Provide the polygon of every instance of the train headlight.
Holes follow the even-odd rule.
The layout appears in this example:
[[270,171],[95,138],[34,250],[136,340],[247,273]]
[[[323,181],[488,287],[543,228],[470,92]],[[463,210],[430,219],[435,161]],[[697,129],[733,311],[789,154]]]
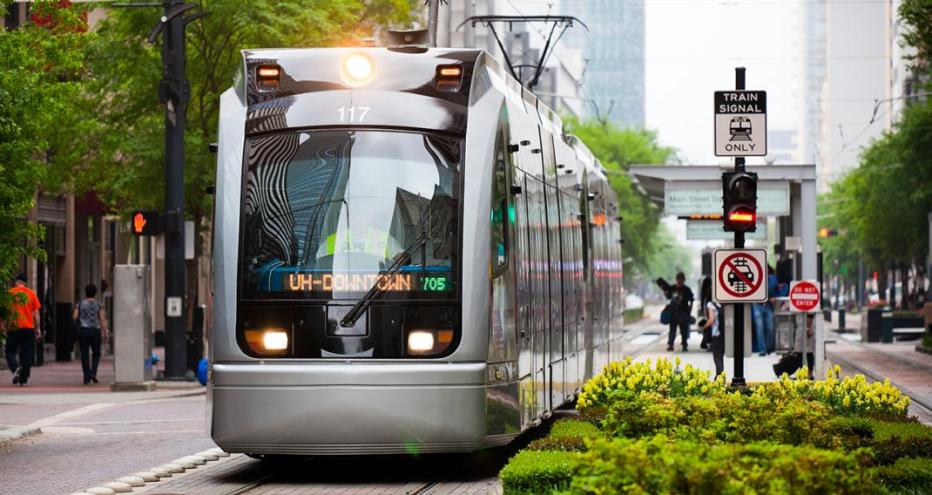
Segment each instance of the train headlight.
[[411,330],[407,336],[407,350],[409,355],[434,355],[443,353],[451,344],[453,339],[454,330]]
[[343,80],[347,85],[357,87],[366,85],[374,78],[374,63],[371,57],[363,53],[354,53],[349,55],[343,60],[341,72],[341,76]]
[[263,335],[263,347],[268,351],[282,351],[287,349],[288,345],[288,334],[282,331],[266,331]]
[[270,328],[272,329],[254,330],[245,330],[245,340],[249,347],[255,352],[262,355],[280,355],[284,354],[288,351],[289,341],[288,331],[278,328]]

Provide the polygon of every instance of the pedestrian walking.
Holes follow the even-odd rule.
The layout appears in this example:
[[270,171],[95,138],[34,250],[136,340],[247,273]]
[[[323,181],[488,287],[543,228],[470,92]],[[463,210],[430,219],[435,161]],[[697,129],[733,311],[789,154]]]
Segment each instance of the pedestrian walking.
[[706,301],[706,318],[702,330],[710,330],[709,346],[713,356],[716,377],[724,373],[724,358],[725,348],[723,323],[724,319],[721,305],[712,300],[712,279],[706,278],[703,283],[700,293],[702,301]]
[[86,298],[78,303],[73,312],[73,318],[78,326],[78,338],[83,374],[83,382],[86,386],[89,382],[98,383],[97,372],[100,359],[102,341],[107,339],[108,329],[105,311],[100,303],[96,300],[97,288],[94,284],[88,284],[85,288],[85,294]]
[[39,312],[41,305],[35,292],[27,286],[27,277],[23,274],[19,274],[14,281],[14,285],[9,291],[12,298],[13,315],[15,319],[13,327],[7,331],[5,353],[8,365],[13,374],[12,384],[16,385],[25,386],[30,376],[30,371],[35,361],[36,343],[41,338],[40,317]]
[[685,277],[684,273],[680,272],[676,274],[676,283],[665,291],[667,297],[671,300],[668,306],[670,309],[670,317],[668,343],[667,350],[673,351],[677,328],[679,329],[682,340],[682,349],[684,352],[688,350],[688,342],[691,320],[692,318],[691,313],[694,300],[694,296],[690,288],[685,285]]
[[773,267],[768,266],[768,294],[770,298],[767,302],[752,304],[752,310],[755,342],[758,344],[755,350],[761,356],[765,356],[774,351],[775,347],[774,316],[774,311],[773,298],[776,297],[778,282]]

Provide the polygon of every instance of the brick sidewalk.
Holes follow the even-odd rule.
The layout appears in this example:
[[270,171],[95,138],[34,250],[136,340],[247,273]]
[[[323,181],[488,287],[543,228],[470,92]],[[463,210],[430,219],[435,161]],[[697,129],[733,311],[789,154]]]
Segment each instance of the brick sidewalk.
[[[98,393],[110,391],[110,385],[114,378],[113,355],[103,355],[100,361],[97,375],[99,383],[84,385],[82,368],[79,356],[70,361],[46,361],[44,365],[31,368],[28,384],[24,387],[12,384],[12,373],[8,370],[0,370],[0,394],[15,393],[84,393],[89,392]],[[165,382],[159,381],[158,386],[159,390],[197,388],[201,386],[196,382]],[[160,358],[153,373],[164,368],[164,348],[157,348],[153,351]]]

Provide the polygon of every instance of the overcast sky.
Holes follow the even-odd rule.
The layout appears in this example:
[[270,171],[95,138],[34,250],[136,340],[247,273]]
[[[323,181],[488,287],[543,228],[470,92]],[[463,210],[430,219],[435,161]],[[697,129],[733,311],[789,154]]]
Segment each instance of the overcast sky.
[[[684,163],[711,164],[720,162],[713,154],[713,91],[734,89],[734,68],[741,65],[747,68],[747,88],[768,91],[768,128],[773,129],[796,129],[798,115],[795,109],[799,90],[801,37],[798,2],[792,0],[744,1],[680,0],[647,0],[645,20],[646,92],[646,127],[658,130],[661,143],[679,148]],[[748,159],[750,164],[761,160]]]

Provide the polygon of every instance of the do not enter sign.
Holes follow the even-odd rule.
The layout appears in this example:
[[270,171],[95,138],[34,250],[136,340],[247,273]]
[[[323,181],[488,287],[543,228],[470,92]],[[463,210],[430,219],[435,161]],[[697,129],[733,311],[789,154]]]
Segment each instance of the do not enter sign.
[[792,312],[810,312],[817,311],[820,306],[820,289],[817,281],[812,280],[792,281],[789,292],[789,300]]

